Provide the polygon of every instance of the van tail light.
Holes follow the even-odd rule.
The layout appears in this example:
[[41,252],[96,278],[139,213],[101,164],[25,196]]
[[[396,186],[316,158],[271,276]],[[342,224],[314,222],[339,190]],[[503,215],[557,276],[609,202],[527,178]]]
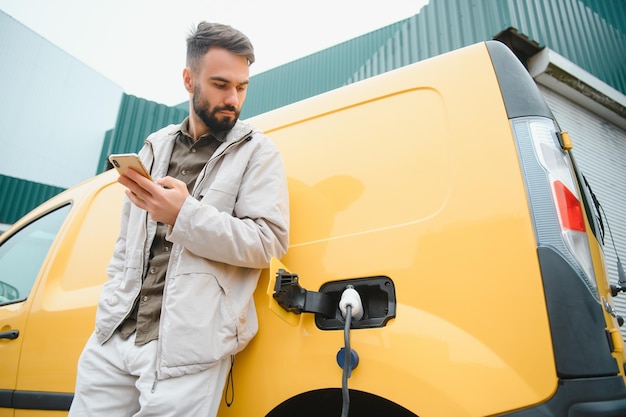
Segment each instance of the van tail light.
[[553,184],[553,190],[556,200],[561,227],[565,230],[570,230],[574,231],[585,232],[586,230],[581,204],[576,195],[560,181],[555,181]]
[[562,236],[567,246],[595,288],[596,286],[595,276],[587,238],[585,222],[582,206],[578,197],[567,187],[561,181],[555,181],[552,185],[559,219],[562,231]]
[[512,120],[512,126],[518,141],[522,165],[525,175],[530,207],[534,223],[538,245],[551,247],[555,249],[577,269],[581,278],[595,297],[599,300],[595,275],[586,230],[585,216],[577,183],[575,179],[573,166],[568,154],[563,148],[554,123],[551,119],[536,117],[528,117]]

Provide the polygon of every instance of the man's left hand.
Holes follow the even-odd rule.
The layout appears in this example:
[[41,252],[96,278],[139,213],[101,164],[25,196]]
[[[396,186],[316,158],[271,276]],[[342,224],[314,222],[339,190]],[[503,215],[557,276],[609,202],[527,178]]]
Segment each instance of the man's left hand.
[[159,179],[155,183],[136,172],[131,169],[126,176],[120,176],[118,182],[127,188],[126,194],[133,204],[147,211],[150,215],[152,220],[173,226],[180,210],[184,202],[189,195],[186,184],[179,180],[169,176]]

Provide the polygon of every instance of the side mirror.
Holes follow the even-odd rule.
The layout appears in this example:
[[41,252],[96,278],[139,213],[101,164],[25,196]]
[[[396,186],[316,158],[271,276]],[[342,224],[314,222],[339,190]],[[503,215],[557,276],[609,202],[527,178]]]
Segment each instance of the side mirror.
[[19,293],[18,289],[11,285],[5,282],[0,281],[0,303],[3,303],[9,301],[17,300],[19,297]]

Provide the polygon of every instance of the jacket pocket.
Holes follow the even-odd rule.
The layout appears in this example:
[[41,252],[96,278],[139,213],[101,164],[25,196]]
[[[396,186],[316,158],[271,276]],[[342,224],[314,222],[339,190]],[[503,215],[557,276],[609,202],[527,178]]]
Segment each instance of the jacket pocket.
[[128,312],[133,303],[135,298],[139,292],[139,288],[141,281],[141,270],[136,268],[127,268],[124,273],[116,276],[116,277],[105,282],[100,295],[96,312],[96,332],[101,342],[104,341],[103,337],[108,337]]
[[202,201],[215,207],[218,211],[232,214],[234,211],[235,204],[239,188],[239,182],[227,179],[216,179],[204,193],[201,197]]
[[219,284],[214,275],[203,273],[188,273],[175,276],[168,284],[161,319],[161,329],[160,336],[162,348],[161,355],[162,365],[168,367],[177,367],[193,365],[208,365],[229,355],[237,350],[238,342],[236,322],[223,288]]

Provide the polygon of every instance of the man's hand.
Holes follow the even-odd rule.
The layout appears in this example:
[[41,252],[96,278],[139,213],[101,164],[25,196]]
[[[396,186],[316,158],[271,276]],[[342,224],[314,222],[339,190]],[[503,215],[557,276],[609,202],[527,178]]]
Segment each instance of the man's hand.
[[149,213],[152,220],[173,226],[180,210],[184,202],[189,195],[186,184],[181,181],[171,177],[167,177],[159,179],[155,183],[129,168],[126,176],[120,176],[117,181],[127,188],[126,194],[133,204],[145,210]]

